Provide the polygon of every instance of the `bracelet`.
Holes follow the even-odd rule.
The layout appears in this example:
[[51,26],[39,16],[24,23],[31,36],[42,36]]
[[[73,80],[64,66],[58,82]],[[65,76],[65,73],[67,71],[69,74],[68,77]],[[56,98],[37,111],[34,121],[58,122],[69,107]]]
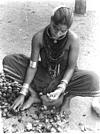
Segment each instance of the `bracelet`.
[[32,68],[36,68],[37,64],[37,62],[32,62],[34,61],[30,60],[30,67]]
[[29,88],[29,84],[25,83],[24,83],[22,87],[25,88]]
[[64,92],[66,88],[66,84],[60,83],[62,84],[60,84],[56,87],[60,88],[64,89],[62,91]]
[[25,96],[26,96],[28,92],[29,84],[25,83],[24,83],[21,91],[19,92],[22,94]]
[[21,95],[22,93],[25,97],[27,95],[28,91],[27,89],[23,88],[20,92]]
[[28,89],[26,88],[22,88],[22,91],[21,89],[20,94],[24,94],[22,95],[26,96],[28,92]]
[[66,85],[68,85],[68,81],[64,79],[63,79],[60,81],[66,83]]

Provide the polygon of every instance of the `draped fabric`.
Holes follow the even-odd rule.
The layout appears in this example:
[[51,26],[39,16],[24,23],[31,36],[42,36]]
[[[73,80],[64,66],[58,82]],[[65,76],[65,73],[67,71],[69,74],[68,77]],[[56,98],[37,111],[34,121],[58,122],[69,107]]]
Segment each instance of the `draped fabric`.
[[[83,70],[76,69],[78,70],[75,70],[71,79],[66,89],[66,92],[69,92],[69,94],[77,95],[82,96],[100,96],[99,81],[99,80],[96,74],[92,72]],[[21,83],[25,82],[24,81],[25,76],[30,59],[27,57],[23,55],[19,54],[13,54],[15,55],[10,55],[6,56],[3,60],[3,69],[6,77],[10,79],[13,79]],[[53,80],[48,74],[48,73],[45,69],[41,63],[39,61],[36,74],[31,84],[32,89],[38,93],[42,92],[44,94],[54,91],[57,88],[55,88],[59,83],[63,74],[60,75],[60,76]]]

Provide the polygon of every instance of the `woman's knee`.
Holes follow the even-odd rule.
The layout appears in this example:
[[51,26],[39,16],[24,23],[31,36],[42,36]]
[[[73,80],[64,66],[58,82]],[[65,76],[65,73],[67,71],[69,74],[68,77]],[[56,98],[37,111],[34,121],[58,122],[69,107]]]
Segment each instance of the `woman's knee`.
[[8,62],[9,64],[11,60],[13,56],[14,55],[8,55],[4,57],[2,63],[4,65],[8,64]]
[[91,71],[90,73],[89,71],[87,75],[89,80],[91,84],[98,85],[99,85],[99,77],[96,73]]

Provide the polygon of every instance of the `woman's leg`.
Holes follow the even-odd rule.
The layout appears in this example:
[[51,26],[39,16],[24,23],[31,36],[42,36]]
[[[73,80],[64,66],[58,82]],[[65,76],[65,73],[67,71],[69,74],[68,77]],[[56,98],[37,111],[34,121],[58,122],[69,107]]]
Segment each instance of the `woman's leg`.
[[[92,109],[93,107],[96,112],[96,108],[99,113],[100,115],[100,96],[99,98],[100,94],[99,83],[99,79],[97,75],[93,72],[81,70],[77,70],[76,73],[75,71],[70,82],[69,83],[68,88],[67,86],[66,92],[68,92],[67,96],[66,94],[64,99],[64,103],[62,107],[62,108],[66,110],[64,111],[67,111],[67,114],[70,109],[70,101],[73,97],[77,96],[81,96],[85,97],[87,96],[94,97],[92,105]],[[68,95],[69,93],[69,97]]]
[[24,103],[21,109],[22,110],[24,110],[30,108],[32,105],[33,104],[41,103],[41,101],[37,93],[36,94],[36,90],[35,92],[31,87],[29,88],[30,94],[30,95],[26,102]]
[[66,90],[67,91],[72,95],[78,96],[82,96],[86,97],[86,96],[88,97],[89,96],[91,97],[100,96],[99,83],[99,79],[98,77],[94,72],[81,70],[76,70],[78,71],[75,71],[73,75],[71,80],[70,81]]
[[[4,58],[3,61],[3,68],[5,75],[6,78],[20,82],[22,85],[24,81],[24,80],[28,65],[29,65],[29,60],[30,62],[29,58],[24,55],[20,54],[12,54],[14,55],[9,55]],[[29,89],[30,93],[30,95],[28,99],[24,104],[23,106],[23,110],[30,107],[33,103],[39,103],[40,101],[40,99],[38,97],[37,92],[30,87]]]
[[18,81],[18,82],[23,83],[26,72],[29,62],[29,58],[24,55],[20,54],[13,54],[11,55],[5,56],[3,60],[3,70],[5,74],[6,78],[7,78]]

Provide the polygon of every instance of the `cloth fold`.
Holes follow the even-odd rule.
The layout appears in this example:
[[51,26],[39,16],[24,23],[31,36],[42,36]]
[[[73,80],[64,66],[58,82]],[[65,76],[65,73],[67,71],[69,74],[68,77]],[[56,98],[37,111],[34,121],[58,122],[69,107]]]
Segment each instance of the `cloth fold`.
[[[68,94],[83,96],[91,96],[89,97],[96,96],[100,96],[99,81],[98,77],[94,72],[81,70],[77,69],[74,72],[72,77],[66,89],[66,92],[70,93]],[[23,55],[15,54],[14,55],[10,55],[5,57],[3,61],[3,67],[5,75],[9,76],[10,79],[10,75],[11,76],[17,80],[15,81],[19,80],[20,82],[24,82],[25,75],[26,73],[27,67],[29,64],[29,58]],[[48,72],[44,67],[40,61],[38,64],[38,65],[36,74],[31,84],[32,89],[36,91],[38,93],[42,92],[45,96],[45,94],[51,92],[55,90],[57,86],[60,82],[63,76],[64,72],[61,73],[56,79],[52,79],[48,73]],[[21,77],[15,77],[15,75],[14,74],[15,74]],[[11,71],[14,70],[14,71],[12,74]],[[9,71],[6,70],[8,69]],[[18,59],[18,63],[17,61]]]

